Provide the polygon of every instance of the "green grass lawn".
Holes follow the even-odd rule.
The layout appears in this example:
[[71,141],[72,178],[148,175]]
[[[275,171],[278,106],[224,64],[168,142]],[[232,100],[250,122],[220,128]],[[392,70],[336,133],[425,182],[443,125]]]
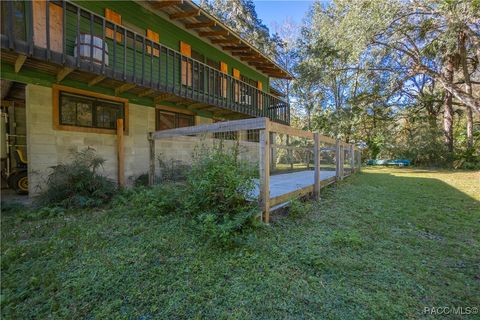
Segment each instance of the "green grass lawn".
[[1,254],[1,307],[2,319],[56,318],[121,319],[184,319],[188,318],[221,319],[323,319],[389,319],[422,318],[424,307],[443,306],[480,307],[480,172],[429,171],[406,169],[370,169],[322,192],[322,202],[314,203],[304,216],[277,218],[270,226],[259,229],[247,244],[233,249],[222,249],[207,243],[199,236],[189,219],[180,215],[164,214],[157,217],[148,217],[139,212],[116,209],[76,212],[6,212],[2,213]]

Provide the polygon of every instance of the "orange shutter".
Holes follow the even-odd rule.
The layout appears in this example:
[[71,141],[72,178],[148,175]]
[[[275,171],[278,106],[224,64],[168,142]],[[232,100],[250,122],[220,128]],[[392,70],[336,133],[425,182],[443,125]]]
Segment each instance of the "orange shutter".
[[[146,38],[151,40],[157,43],[159,43],[160,40],[159,33],[155,32],[150,29],[147,29],[146,32]],[[159,57],[159,49],[154,48],[153,53],[154,56]],[[152,49],[150,45],[147,45],[146,50],[148,54],[151,54],[151,51]]]
[[[235,102],[239,102],[240,100],[240,84],[237,82],[235,82],[234,85],[234,100]],[[233,77],[238,80],[240,80],[240,72],[239,70],[234,68],[233,71]]]
[[[62,34],[63,26],[63,7],[53,3],[49,3],[49,14],[50,50],[58,52],[63,52],[63,38]],[[32,1],[33,11],[34,44],[40,47],[46,48],[47,44],[46,37],[47,33],[46,22],[46,1]]]
[[180,41],[180,48],[181,54],[187,56],[187,57],[191,57],[191,46],[189,44],[182,41]]
[[[120,25],[122,24],[122,19],[121,15],[111,9],[105,8],[105,19],[109,21],[117,24]],[[112,39],[114,38],[113,33],[114,33],[113,29],[106,27],[105,34],[106,37]],[[122,42],[122,34],[118,31],[116,37],[117,42]]]
[[[226,98],[227,96],[227,81],[226,77],[222,77],[221,84],[221,91],[222,97]],[[220,71],[223,73],[228,74],[228,65],[222,61],[220,63]]]
[[220,71],[224,73],[228,74],[228,65],[226,63],[222,62],[220,62]]
[[240,72],[239,70],[234,68],[233,71],[233,75],[236,79],[240,80]]
[[263,89],[263,83],[261,81],[257,81],[257,89],[259,90],[258,95],[258,107],[259,109],[263,109],[263,97],[262,93]]
[[[192,64],[189,60],[188,62],[184,57],[181,57],[181,80],[183,85],[192,86]],[[182,41],[180,41],[180,51],[182,55],[187,57],[191,57],[191,46],[188,44]]]

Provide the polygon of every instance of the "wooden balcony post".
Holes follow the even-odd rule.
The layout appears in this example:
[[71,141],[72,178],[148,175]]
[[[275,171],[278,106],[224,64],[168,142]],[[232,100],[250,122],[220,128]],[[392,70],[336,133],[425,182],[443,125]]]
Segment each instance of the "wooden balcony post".
[[148,184],[149,186],[153,186],[155,182],[155,140],[152,133],[149,133],[148,139],[149,143],[149,165]]
[[317,132],[318,133],[314,133],[314,171],[315,169],[314,176],[314,196],[316,200],[320,200],[320,146],[319,133]]
[[265,129],[260,130],[259,171],[260,182],[259,185],[259,201],[260,207],[262,211],[263,217],[263,221],[268,224],[269,223],[270,199],[270,150],[269,120],[266,120],[265,125]]

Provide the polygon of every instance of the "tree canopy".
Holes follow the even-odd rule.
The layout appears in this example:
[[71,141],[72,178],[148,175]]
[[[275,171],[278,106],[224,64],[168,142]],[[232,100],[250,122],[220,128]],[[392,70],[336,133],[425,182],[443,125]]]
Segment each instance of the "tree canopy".
[[412,159],[416,164],[473,167],[480,165],[480,0],[333,0],[329,2],[314,2],[300,27],[288,19],[276,22],[272,33],[258,17],[252,0],[202,0],[201,5],[207,8],[259,49],[276,58],[277,62],[297,78],[291,82],[273,78],[272,85],[284,93],[286,99],[293,107],[293,125],[357,143],[364,148],[364,157],[373,158],[391,157]]

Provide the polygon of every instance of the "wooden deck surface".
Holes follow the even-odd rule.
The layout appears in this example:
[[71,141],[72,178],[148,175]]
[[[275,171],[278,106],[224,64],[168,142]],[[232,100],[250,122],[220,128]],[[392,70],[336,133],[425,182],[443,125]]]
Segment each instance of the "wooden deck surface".
[[[314,170],[305,170],[296,172],[280,174],[270,176],[270,197],[273,198],[301,189],[314,184]],[[335,176],[335,171],[320,171],[321,176],[320,179],[325,180]],[[253,196],[258,197],[258,185],[254,191]]]

